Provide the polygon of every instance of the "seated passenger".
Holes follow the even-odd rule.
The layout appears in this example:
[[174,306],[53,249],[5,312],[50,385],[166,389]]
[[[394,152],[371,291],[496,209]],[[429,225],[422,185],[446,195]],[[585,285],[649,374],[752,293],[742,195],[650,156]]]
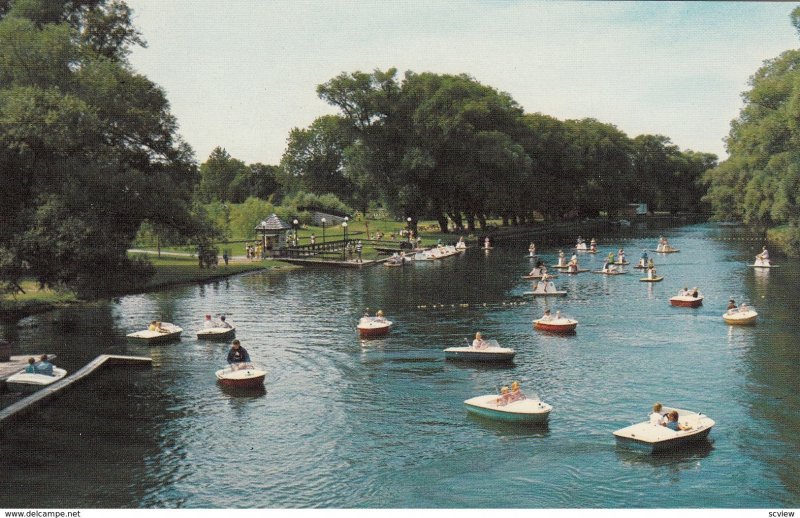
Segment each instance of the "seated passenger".
[[501,406],[509,403],[510,397],[510,392],[509,387],[503,386],[500,391],[500,396],[496,399],[496,403]]
[[28,359],[28,364],[25,369],[26,374],[27,373],[36,374],[35,359],[32,357]]
[[667,414],[667,421],[664,426],[670,429],[675,431],[679,431],[690,430],[692,426],[687,426],[679,424],[679,415],[677,411],[673,410]]
[[661,413],[663,407],[661,403],[656,403],[653,407],[653,412],[649,415],[649,420],[651,424],[659,426],[666,424],[665,415]]
[[699,296],[699,292],[697,287],[694,287],[692,290],[691,296],[694,298],[698,298]]
[[376,314],[375,321],[378,322],[385,322],[384,313],[382,310],[378,310]]
[[511,387],[510,398],[508,399],[512,402],[526,399],[525,394],[521,390],[520,383],[517,381],[513,381]]
[[727,311],[731,312],[731,310],[735,310],[737,307],[737,306],[734,299],[731,298],[727,306]]
[[50,376],[54,376],[53,370],[54,366],[48,360],[48,356],[46,355],[42,355],[41,359],[35,366],[35,370],[37,374],[41,374]]
[[219,327],[223,328],[230,329],[233,327],[230,323],[226,322],[226,318],[224,315],[220,316],[220,322]]
[[211,318],[211,315],[207,314],[208,315],[205,315],[204,323],[203,325],[204,329],[208,329],[216,327],[214,323]]
[[484,349],[488,348],[488,344],[484,339],[483,341],[482,336],[480,332],[476,332],[475,339],[473,340],[472,347],[478,349]]
[[547,321],[552,320],[552,317],[551,312],[549,309],[545,309],[543,316],[542,315],[541,319]]
[[148,326],[148,330],[151,331],[155,332],[157,329],[157,325],[156,327],[157,321],[153,320],[155,321],[151,321],[150,325]]

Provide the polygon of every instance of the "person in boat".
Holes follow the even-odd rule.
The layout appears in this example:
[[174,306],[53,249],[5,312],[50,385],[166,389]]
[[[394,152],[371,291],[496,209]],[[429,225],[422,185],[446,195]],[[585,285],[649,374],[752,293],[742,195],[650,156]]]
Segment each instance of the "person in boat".
[[602,271],[607,273],[611,272],[615,272],[616,268],[613,264],[613,258],[609,259],[607,257],[603,265]]
[[676,431],[690,430],[692,428],[689,426],[684,426],[679,423],[679,415],[677,411],[673,410],[667,414],[666,419],[667,417],[666,423],[663,425],[670,429]]
[[653,268],[655,267],[654,260],[651,258],[649,258],[647,262],[647,267],[649,268]]
[[241,346],[240,341],[237,339],[232,342],[232,346],[227,355],[227,361],[233,369],[239,368],[245,364],[249,364],[251,360],[249,354],[245,348]]
[[500,391],[500,396],[496,400],[497,405],[504,405],[508,403],[510,399],[510,391],[509,387],[503,386]]
[[35,364],[36,362],[34,358],[30,357],[28,360],[28,364],[25,369],[26,374],[27,373],[36,374],[36,368]]
[[658,426],[662,426],[666,424],[665,414],[661,414],[663,407],[661,403],[658,402],[653,405],[653,410],[649,417],[649,422],[654,425]]
[[735,310],[737,307],[737,306],[734,299],[732,298],[730,299],[726,309],[729,313],[731,310]]
[[384,316],[384,312],[382,310],[378,310],[376,314],[376,316],[374,320],[377,322],[385,322],[386,320]]
[[643,250],[641,255],[640,257],[639,266],[643,267],[647,267],[648,265],[648,255],[646,250]]
[[220,315],[220,320],[219,327],[229,329],[234,328],[231,324],[226,321],[226,319],[225,315]]
[[579,268],[577,258],[573,256],[573,258],[570,262],[568,267],[568,271],[572,273],[577,273]]
[[148,330],[151,331],[156,332],[157,330],[157,326],[158,322],[154,320],[155,321],[151,321],[150,325],[148,326]]
[[690,293],[687,287],[685,287],[681,290],[680,290],[678,295],[681,296],[690,296]]
[[483,341],[482,335],[480,332],[476,332],[475,338],[472,343],[472,347],[476,349],[484,349],[488,348],[488,344],[484,339]]
[[555,320],[560,320],[562,317],[559,309],[556,311]]
[[552,320],[553,317],[552,317],[550,309],[545,309],[544,313],[541,319],[542,320],[547,321]]
[[691,297],[696,298],[700,297],[699,296],[699,292],[697,287],[692,288]]
[[649,268],[647,271],[647,275],[648,279],[655,279],[656,275],[656,271],[655,268]]
[[490,238],[488,237],[486,237],[484,241],[484,248],[488,249],[488,248],[492,247],[490,245]]
[[745,312],[749,311],[749,309],[745,303],[742,303],[740,307],[738,309],[739,312]]
[[565,266],[566,264],[565,254],[564,254],[563,250],[559,250],[558,261],[558,265],[561,266]]
[[590,242],[590,250],[595,251],[597,250],[597,243],[595,239],[596,238],[592,238]]
[[615,257],[613,252],[609,252],[607,259],[608,262],[613,264],[615,261]]
[[171,331],[167,329],[163,327],[162,326],[162,322],[158,321],[156,321],[155,326],[155,331],[159,333],[165,334],[170,332]]
[[205,317],[203,325],[204,329],[208,329],[216,327],[214,323],[211,318],[211,314],[206,314]]
[[534,242],[531,242],[528,249],[530,256],[532,257],[536,255],[536,247]]
[[511,385],[510,397],[509,398],[510,402],[512,402],[526,399],[525,394],[521,391],[521,387],[519,381],[513,381]]
[[624,249],[619,249],[617,256],[617,262],[620,263],[624,263],[625,261],[625,254]]
[[769,254],[767,249],[764,245],[762,252],[756,256],[756,260],[757,264],[760,261],[767,264],[768,266],[770,263],[769,258]]
[[48,357],[45,353],[41,358],[39,362],[35,364],[35,370],[37,374],[47,375],[50,376],[54,376],[54,365],[48,361]]

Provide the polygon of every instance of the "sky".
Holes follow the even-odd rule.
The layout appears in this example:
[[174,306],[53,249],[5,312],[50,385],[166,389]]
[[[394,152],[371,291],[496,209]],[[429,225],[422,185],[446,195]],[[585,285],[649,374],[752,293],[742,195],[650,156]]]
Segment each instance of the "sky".
[[406,71],[469,75],[484,84],[510,94],[528,114],[538,112],[562,119],[594,118],[614,125],[631,137],[641,134],[664,134],[682,149],[714,153],[725,159],[724,138],[742,106],[741,93],[748,89],[748,78],[767,60],[800,45],[788,14],[799,4],[763,2],[552,2],[497,0],[319,0],[126,0],[134,13],[134,23],[147,42],[147,48],[134,48],[129,58],[133,68],[164,88],[180,126],[179,133],[193,148],[201,164],[218,145],[245,163],[279,164],[290,129],[307,127],[319,116],[338,112],[316,96],[316,86],[344,72],[398,69],[399,78]]

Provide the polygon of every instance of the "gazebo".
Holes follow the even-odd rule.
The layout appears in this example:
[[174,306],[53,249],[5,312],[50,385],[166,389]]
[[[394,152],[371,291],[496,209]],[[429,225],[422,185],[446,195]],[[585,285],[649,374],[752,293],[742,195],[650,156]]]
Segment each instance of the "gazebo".
[[287,244],[287,235],[292,227],[287,223],[281,220],[276,214],[273,214],[254,228],[260,236],[262,247],[262,257],[273,256],[273,250],[285,248]]

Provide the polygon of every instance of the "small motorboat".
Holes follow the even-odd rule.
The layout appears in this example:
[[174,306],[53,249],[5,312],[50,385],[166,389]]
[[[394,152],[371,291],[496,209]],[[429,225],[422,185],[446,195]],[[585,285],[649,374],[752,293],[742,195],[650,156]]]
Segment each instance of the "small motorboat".
[[54,367],[52,376],[46,374],[30,373],[22,371],[7,378],[6,382],[8,389],[12,391],[29,393],[37,391],[63,378],[67,375],[67,371],[61,368]]
[[575,333],[578,321],[576,320],[566,318],[557,316],[558,317],[543,318],[537,319],[533,321],[534,328],[538,330],[554,333],[569,334]]
[[569,264],[564,264],[562,265],[558,264],[554,264],[549,266],[552,268],[561,269],[567,269],[569,268]]
[[623,265],[628,265],[631,263],[628,261],[617,261],[612,264],[616,265],[620,265],[625,266]]
[[680,249],[673,248],[669,245],[665,245],[663,246],[659,245],[656,249],[650,249],[649,251],[660,253],[675,253],[680,252]]
[[[521,276],[522,279],[531,280],[535,280],[542,279],[543,275],[544,274],[534,274],[532,275],[527,275]],[[546,273],[548,279],[558,278],[558,274],[552,274]]]
[[235,327],[213,327],[209,328],[205,328],[197,331],[197,339],[215,339],[222,340],[232,338],[235,336]]
[[677,449],[685,444],[700,440],[706,439],[715,423],[712,419],[703,414],[680,409],[663,407],[663,411],[668,412],[675,410],[679,415],[679,422],[690,429],[676,431],[657,424],[652,424],[649,420],[620,429],[613,433],[620,445],[638,448],[651,452]]
[[507,362],[512,361],[516,353],[514,349],[500,347],[496,340],[483,340],[485,347],[475,347],[470,345],[459,347],[452,347],[444,349],[445,355],[445,359],[449,360],[464,361],[487,362]]
[[183,329],[173,324],[165,322],[161,324],[161,331],[157,331],[145,330],[127,334],[127,338],[133,341],[151,343],[164,343],[176,340],[179,340]]
[[464,251],[468,248],[466,244],[463,240],[460,240],[456,243],[455,248],[455,249],[460,251]]
[[364,316],[359,321],[357,327],[360,337],[365,338],[370,338],[383,336],[388,334],[393,323],[382,316],[371,317],[369,316]]
[[771,264],[771,261],[768,259],[756,258],[754,264],[750,265],[751,267],[756,268],[777,268],[780,266],[778,265]]
[[263,385],[267,372],[258,366],[250,363],[244,364],[232,364],[225,368],[216,371],[215,376],[220,384],[231,387],[244,388],[259,387]]
[[620,275],[629,273],[623,270],[615,269],[613,270],[592,270],[592,272],[591,273],[607,275]]
[[699,294],[696,298],[690,295],[679,295],[670,298],[670,305],[678,307],[687,307],[696,308],[702,305],[703,300],[703,296]]
[[757,312],[751,308],[743,305],[737,308],[731,309],[727,311],[722,316],[726,323],[733,325],[750,325],[755,324],[758,316]]
[[663,280],[663,276],[655,276],[653,277],[648,277],[640,278],[640,282],[659,282]]
[[505,403],[500,402],[497,394],[491,394],[474,397],[463,402],[468,412],[487,418],[500,421],[531,424],[543,424],[547,422],[552,406],[539,400],[536,396]]

